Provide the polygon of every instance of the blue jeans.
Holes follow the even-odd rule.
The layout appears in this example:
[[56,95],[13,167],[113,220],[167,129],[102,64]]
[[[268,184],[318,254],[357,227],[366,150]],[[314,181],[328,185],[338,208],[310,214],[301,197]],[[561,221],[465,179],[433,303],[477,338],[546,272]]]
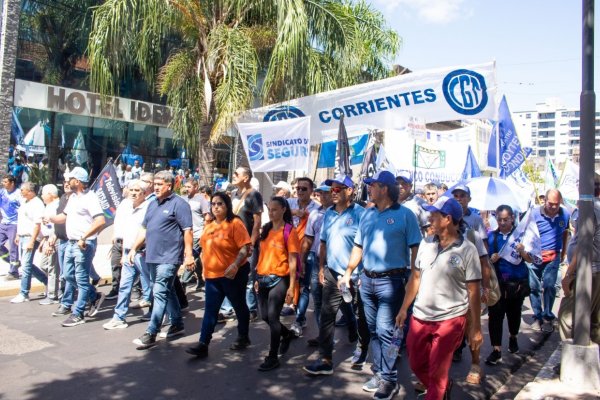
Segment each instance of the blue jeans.
[[552,313],[552,310],[556,295],[556,284],[560,261],[559,256],[555,260],[538,265],[528,263],[529,273],[529,282],[531,291],[530,296],[530,301],[534,314],[534,318],[539,321],[547,320],[552,321],[557,317]]
[[76,241],[69,240],[65,248],[65,252],[63,261],[64,271],[63,275],[67,283],[62,301],[61,302],[64,306],[69,308],[73,305],[75,288],[78,290],[78,294],[73,313],[82,317],[88,300],[93,301],[97,298],[97,293],[95,287],[90,284],[90,271],[96,248],[96,240],[86,240],[86,248],[83,250],[79,248]]
[[22,272],[20,293],[27,298],[31,287],[31,281],[32,275],[39,281],[46,285],[48,284],[47,276],[43,271],[33,264],[33,257],[38,247],[39,243],[38,241],[35,242],[32,250],[26,250],[25,247],[28,243],[31,237],[19,236],[19,257],[21,261],[21,266]]
[[[135,257],[133,266],[127,262],[123,263],[119,285],[119,290],[117,303],[115,309],[114,318],[125,322],[131,295],[133,284],[139,275],[142,284],[143,294],[143,298],[146,299],[150,297],[151,291],[149,280],[149,275],[148,270],[145,264],[144,258],[141,253],[137,253]],[[128,249],[126,249],[124,254],[128,254]]]
[[259,245],[257,240],[257,244],[254,246],[252,255],[249,257],[248,261],[250,266],[249,277],[246,288],[246,301],[249,311],[253,312],[257,312],[258,308],[256,293],[254,289],[254,284],[256,280],[256,269],[258,260],[259,252]]
[[360,277],[361,281],[360,293],[364,308],[365,315],[371,338],[371,351],[373,358],[372,371],[379,374],[384,381],[397,382],[396,357],[390,357],[388,353],[395,325],[395,319],[399,310],[405,294],[404,276],[401,274],[378,278],[370,278],[363,272]]
[[208,345],[212,339],[212,335],[216,326],[219,309],[225,297],[229,298],[237,317],[238,323],[237,328],[239,337],[247,337],[249,332],[249,311],[246,302],[245,296],[249,270],[248,262],[238,270],[233,280],[224,277],[205,280],[205,309],[201,328],[200,341]]
[[163,264],[147,263],[150,273],[150,278],[153,283],[153,293],[154,299],[150,323],[145,332],[153,335],[159,334],[165,312],[168,312],[172,326],[183,326],[180,305],[175,292],[173,285],[178,266],[171,264]]
[[[313,274],[312,272],[316,267],[317,271],[317,281],[318,279],[318,263],[315,263],[316,257],[315,252],[309,252],[305,264],[304,276],[300,280],[301,289],[296,312],[296,322],[303,324],[307,321],[305,316],[309,303],[309,299],[311,291],[311,285],[313,278]],[[319,314],[320,312],[320,303],[319,305]],[[319,319],[317,317],[317,324]]]

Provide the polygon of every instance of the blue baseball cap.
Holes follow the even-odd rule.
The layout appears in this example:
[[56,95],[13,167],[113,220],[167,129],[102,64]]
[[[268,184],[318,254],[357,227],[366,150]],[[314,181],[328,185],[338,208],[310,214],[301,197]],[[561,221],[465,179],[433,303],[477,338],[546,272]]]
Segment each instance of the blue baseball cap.
[[463,211],[461,205],[453,198],[445,196],[441,196],[433,205],[422,205],[423,209],[430,212],[439,212],[446,215],[450,215],[455,221],[460,221],[463,216]]
[[396,185],[396,180],[394,176],[394,174],[389,171],[385,170],[380,170],[371,178],[365,178],[363,182],[369,185],[373,183],[379,183],[385,185]]
[[326,182],[322,182],[315,190],[317,192],[329,192],[331,189],[332,188],[324,183]]
[[65,174],[65,179],[67,180],[72,178],[76,179],[81,182],[86,183],[88,183],[89,179],[89,176],[86,170],[81,167],[74,167],[69,173]]
[[327,186],[332,186],[333,183],[338,183],[338,184],[346,186],[350,188],[354,188],[354,183],[351,178],[346,175],[339,175],[332,179],[328,179],[323,183]]
[[458,184],[452,188],[452,192],[451,192],[453,195],[455,191],[459,191],[460,190],[466,192],[470,197],[471,193],[469,187],[464,184]]
[[398,171],[395,178],[398,179],[400,179],[409,184],[412,184],[413,181],[409,172],[404,170],[400,170],[402,171]]

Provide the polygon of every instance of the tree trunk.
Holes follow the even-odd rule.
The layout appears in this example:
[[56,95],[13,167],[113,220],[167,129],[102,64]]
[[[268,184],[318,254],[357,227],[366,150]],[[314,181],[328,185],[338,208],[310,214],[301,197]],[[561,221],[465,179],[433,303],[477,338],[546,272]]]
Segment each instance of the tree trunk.
[[213,146],[210,142],[210,132],[213,124],[203,124],[200,135],[198,154],[198,165],[200,178],[199,179],[201,184],[212,186],[214,182],[213,181],[214,174],[215,158]]
[[12,116],[14,97],[14,87],[19,25],[19,19],[21,7],[21,0],[0,0],[2,5],[0,33],[0,168],[5,170],[8,160],[8,149],[10,144]]
[[62,176],[60,182],[57,178],[58,169],[59,147],[61,139],[61,135],[62,129],[59,128],[56,123],[56,113],[51,113],[50,119],[51,135],[50,145],[47,149],[48,153],[48,178],[50,183],[62,182]]

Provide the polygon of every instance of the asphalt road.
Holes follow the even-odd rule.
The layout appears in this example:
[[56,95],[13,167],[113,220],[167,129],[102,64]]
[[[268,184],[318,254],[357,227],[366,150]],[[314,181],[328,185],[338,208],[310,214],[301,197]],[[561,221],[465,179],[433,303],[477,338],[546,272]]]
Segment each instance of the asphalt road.
[[[96,318],[87,320],[86,324],[70,328],[61,327],[62,318],[51,317],[56,306],[39,306],[36,301],[14,305],[9,303],[10,297],[0,298],[0,372],[1,380],[0,399],[198,399],[324,399],[339,398],[360,399],[371,398],[371,394],[361,391],[361,385],[371,377],[368,365],[361,371],[351,370],[349,363],[355,344],[348,344],[346,328],[336,328],[336,341],[334,357],[335,373],[328,377],[311,378],[302,373],[301,367],[319,356],[316,349],[307,346],[306,339],[317,335],[311,310],[308,314],[309,326],[302,337],[292,342],[289,352],[282,359],[280,368],[269,372],[260,372],[256,369],[267,352],[269,337],[268,326],[262,322],[251,323],[252,346],[242,353],[227,350],[236,336],[235,321],[219,326],[211,344],[209,358],[197,360],[186,354],[184,349],[197,342],[203,309],[203,293],[190,293],[190,311],[185,314],[186,335],[171,341],[160,339],[159,345],[148,351],[139,351],[131,341],[143,333],[148,323],[136,321],[141,310],[131,310],[128,329],[105,331],[101,325],[111,318],[115,301],[106,301]],[[511,371],[527,371],[522,383],[512,378],[516,385],[525,385],[545,361],[530,357],[542,347],[556,346],[558,333],[546,335],[529,330],[531,315],[527,302],[524,308],[524,320],[519,338],[520,354],[503,353],[503,363],[493,367],[482,365],[487,378],[480,386],[467,385],[464,380],[470,365],[470,353],[465,349],[462,362],[452,365],[451,376],[455,382],[452,398],[457,399],[486,399],[511,378]],[[399,361],[399,376],[408,400],[415,397],[405,355]],[[483,361],[491,351],[485,317],[483,322],[484,334]],[[286,324],[292,323],[292,317],[285,317]],[[508,341],[505,328],[505,347]],[[527,368],[518,368],[525,363]]]

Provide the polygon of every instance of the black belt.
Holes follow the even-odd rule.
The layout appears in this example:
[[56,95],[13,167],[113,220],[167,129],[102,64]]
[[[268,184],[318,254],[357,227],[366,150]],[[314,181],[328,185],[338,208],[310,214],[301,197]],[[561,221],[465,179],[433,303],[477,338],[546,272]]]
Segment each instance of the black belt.
[[372,272],[365,269],[363,269],[363,271],[367,277],[372,278],[381,278],[395,275],[408,273],[410,270],[407,268],[396,268],[398,269],[394,269],[383,272]]

